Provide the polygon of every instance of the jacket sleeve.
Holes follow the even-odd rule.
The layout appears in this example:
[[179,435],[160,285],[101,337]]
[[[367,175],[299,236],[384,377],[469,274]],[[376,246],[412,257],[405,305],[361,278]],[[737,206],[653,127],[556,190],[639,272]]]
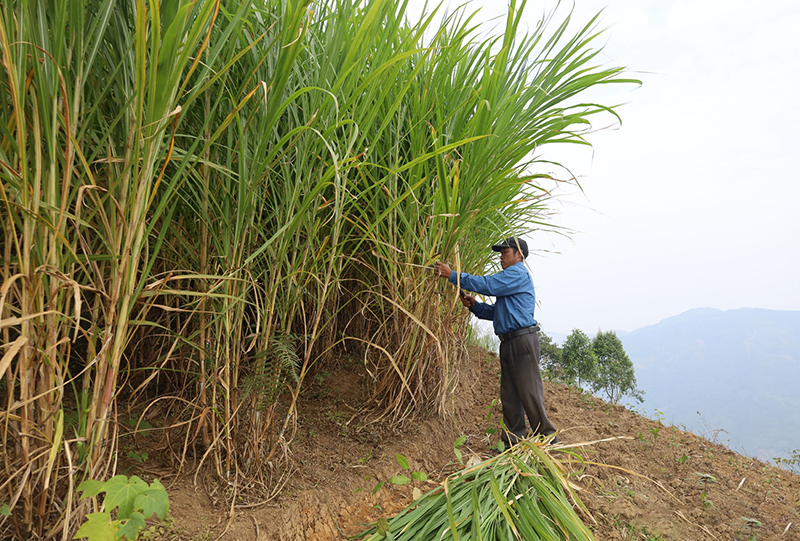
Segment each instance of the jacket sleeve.
[[[472,275],[465,273],[460,273],[460,282],[463,289],[484,295],[495,296],[507,296],[525,290],[530,280],[528,273],[522,265],[516,264],[498,273],[487,276],[482,276]],[[458,277],[456,272],[452,271],[448,281],[454,284],[458,283]]]
[[493,321],[494,317],[494,312],[495,306],[485,303],[479,303],[474,304],[476,305],[469,309],[474,315],[480,319],[489,320]]

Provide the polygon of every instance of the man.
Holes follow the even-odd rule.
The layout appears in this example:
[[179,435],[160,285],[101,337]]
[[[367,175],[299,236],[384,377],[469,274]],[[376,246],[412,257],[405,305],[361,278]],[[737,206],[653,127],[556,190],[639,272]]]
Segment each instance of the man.
[[[506,432],[501,437],[507,446],[513,445],[526,435],[525,417],[526,413],[534,434],[548,436],[555,433],[556,429],[547,417],[543,394],[543,386],[539,368],[540,347],[538,334],[539,328],[534,318],[535,294],[532,279],[524,264],[524,259],[529,255],[526,240],[511,237],[501,243],[491,247],[493,251],[500,252],[501,272],[488,276],[475,276],[462,272],[459,277],[445,262],[436,263],[434,270],[436,276],[447,279],[454,284],[460,283],[461,288],[478,293],[496,297],[495,305],[480,303],[471,295],[462,295],[462,304],[479,318],[493,321],[494,329],[500,340],[501,388],[500,392]],[[555,435],[551,443],[558,443]]]

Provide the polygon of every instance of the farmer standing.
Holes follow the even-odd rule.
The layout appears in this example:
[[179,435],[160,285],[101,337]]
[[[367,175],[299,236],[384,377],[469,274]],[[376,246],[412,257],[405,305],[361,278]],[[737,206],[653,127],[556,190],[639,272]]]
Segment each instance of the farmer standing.
[[[493,251],[500,252],[501,272],[488,276],[475,276],[465,273],[457,274],[448,264],[441,262],[436,263],[434,270],[436,276],[457,284],[460,277],[460,287],[484,295],[497,297],[495,304],[480,303],[471,295],[462,295],[462,302],[477,318],[493,321],[494,330],[500,340],[501,387],[500,391],[505,429],[502,438],[507,446],[514,445],[527,434],[525,419],[526,412],[533,434],[548,436],[557,431],[546,415],[542,380],[539,368],[540,346],[537,323],[534,318],[535,294],[532,279],[523,262],[528,255],[528,248],[525,240],[512,237],[492,247]],[[551,443],[558,443],[555,435]]]

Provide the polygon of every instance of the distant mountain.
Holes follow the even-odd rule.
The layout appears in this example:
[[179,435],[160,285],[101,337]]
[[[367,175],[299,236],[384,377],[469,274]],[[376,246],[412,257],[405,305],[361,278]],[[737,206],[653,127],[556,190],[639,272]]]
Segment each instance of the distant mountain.
[[725,311],[704,308],[692,310],[620,336],[626,351],[634,364],[639,388],[645,391],[645,402],[640,409],[651,416],[655,410],[662,412],[666,421],[713,439],[716,429],[719,441],[740,452],[771,462],[775,456],[787,457],[787,451],[800,448],[800,311],[780,311],[749,308]]

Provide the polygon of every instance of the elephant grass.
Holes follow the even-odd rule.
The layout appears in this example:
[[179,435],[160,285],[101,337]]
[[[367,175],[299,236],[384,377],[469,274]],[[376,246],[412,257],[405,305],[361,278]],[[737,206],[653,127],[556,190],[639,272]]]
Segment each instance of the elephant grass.
[[285,480],[277,463],[287,456],[298,427],[298,400],[308,378],[336,351],[357,351],[372,375],[372,397],[358,422],[406,422],[424,410],[446,413],[464,350],[467,323],[452,289],[432,281],[426,268],[436,259],[452,260],[458,269],[482,272],[491,266],[487,246],[494,238],[547,226],[551,200],[538,149],[553,142],[582,144],[591,118],[615,108],[576,100],[588,87],[629,82],[622,69],[598,66],[595,20],[573,32],[570,22],[544,21],[527,36],[518,34],[526,2],[511,2],[507,27],[498,37],[480,37],[475,19],[459,10],[434,29],[435,12],[409,22],[404,1],[268,0],[260,1],[33,0],[4,2],[0,8],[0,226],[1,440],[7,452],[0,498],[14,512],[0,518],[0,528],[24,536],[74,532],[89,503],[75,501],[76,481],[111,477],[117,465],[121,416],[164,415],[158,434],[179,471],[191,456],[240,489],[274,498]]

